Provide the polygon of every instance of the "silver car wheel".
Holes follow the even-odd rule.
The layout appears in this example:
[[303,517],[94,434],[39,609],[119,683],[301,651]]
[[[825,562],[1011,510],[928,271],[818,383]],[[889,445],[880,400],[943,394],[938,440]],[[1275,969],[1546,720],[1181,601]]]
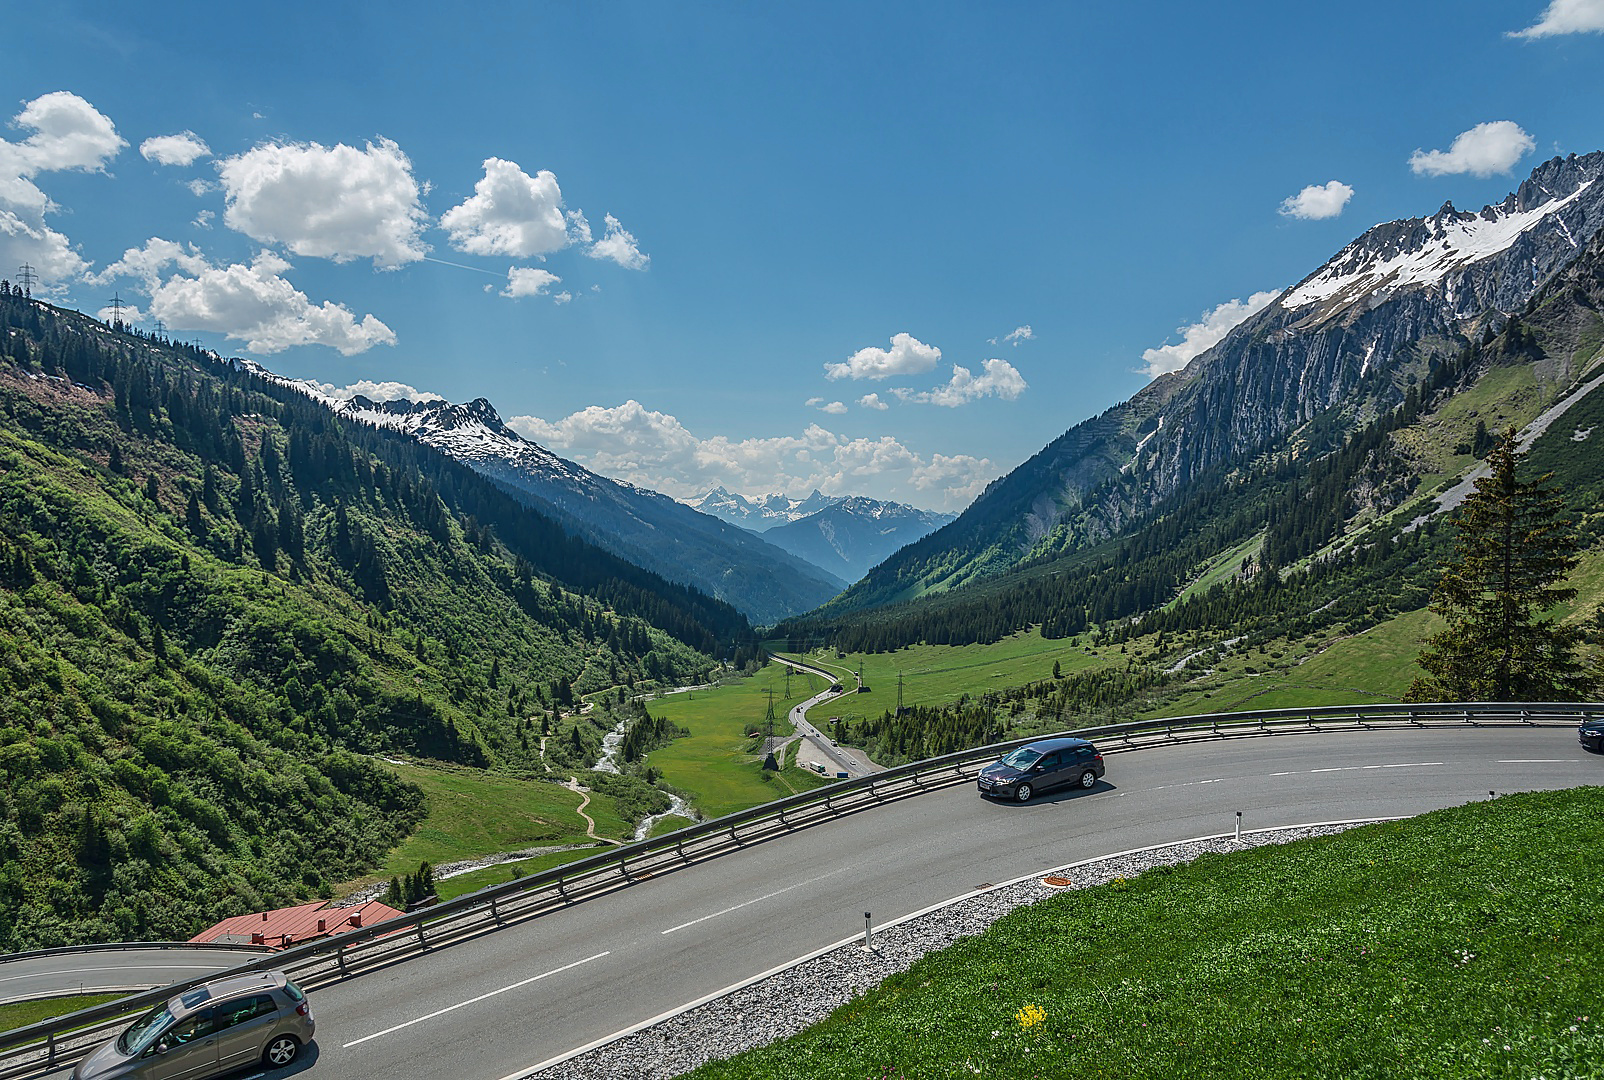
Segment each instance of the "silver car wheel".
[[299,1043],[294,1037],[287,1035],[280,1035],[271,1040],[263,1052],[264,1062],[271,1067],[281,1067],[289,1064],[295,1060],[299,1050]]
[[1080,777],[1080,786],[1084,789],[1089,789],[1095,786],[1097,778],[1094,771],[1090,770],[1085,770]]
[[1033,794],[1031,785],[1027,783],[1022,783],[1016,788],[1015,795],[1016,800],[1022,803],[1029,801]]

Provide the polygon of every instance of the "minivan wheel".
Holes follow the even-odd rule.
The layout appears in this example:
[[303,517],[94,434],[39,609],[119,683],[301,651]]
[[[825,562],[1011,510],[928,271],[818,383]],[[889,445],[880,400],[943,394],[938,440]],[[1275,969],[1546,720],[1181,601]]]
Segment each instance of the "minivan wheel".
[[1033,793],[1030,784],[1026,783],[1022,783],[1017,788],[1015,792],[1015,797],[1020,803],[1027,802],[1031,799]]
[[1091,770],[1086,770],[1081,775],[1079,779],[1080,786],[1084,789],[1089,789],[1095,786],[1097,778],[1095,772]]
[[293,1062],[298,1054],[301,1045],[294,1037],[287,1034],[281,1034],[270,1041],[264,1050],[263,1057],[264,1064],[270,1067],[283,1067]]

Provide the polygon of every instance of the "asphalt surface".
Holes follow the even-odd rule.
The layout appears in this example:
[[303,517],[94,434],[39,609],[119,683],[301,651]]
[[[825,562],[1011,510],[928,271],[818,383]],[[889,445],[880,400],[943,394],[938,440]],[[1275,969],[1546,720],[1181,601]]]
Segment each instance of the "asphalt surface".
[[234,966],[263,955],[262,949],[231,950],[211,947],[200,949],[138,947],[113,952],[61,953],[0,961],[0,1003],[41,997],[141,990],[170,984]]
[[936,791],[798,831],[511,928],[321,989],[311,996],[319,1025],[316,1045],[296,1066],[273,1073],[357,1080],[411,1076],[504,1080],[540,1063],[861,931],[866,910],[880,923],[989,884],[1102,855],[1231,831],[1241,810],[1244,829],[1413,814],[1505,793],[1604,783],[1604,757],[1581,750],[1573,728],[1356,731],[1196,743],[1107,756],[1107,776],[1094,789],[1050,794],[1024,805],[981,800],[970,783]]

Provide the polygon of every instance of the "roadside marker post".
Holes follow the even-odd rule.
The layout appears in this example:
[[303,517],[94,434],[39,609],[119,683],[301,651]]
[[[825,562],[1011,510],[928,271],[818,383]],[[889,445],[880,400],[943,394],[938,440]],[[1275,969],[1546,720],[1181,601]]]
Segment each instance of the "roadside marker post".
[[864,914],[865,923],[864,938],[864,949],[873,949],[872,934],[871,913],[866,911]]
[[1242,812],[1236,810],[1235,841],[1240,843],[1242,816]]

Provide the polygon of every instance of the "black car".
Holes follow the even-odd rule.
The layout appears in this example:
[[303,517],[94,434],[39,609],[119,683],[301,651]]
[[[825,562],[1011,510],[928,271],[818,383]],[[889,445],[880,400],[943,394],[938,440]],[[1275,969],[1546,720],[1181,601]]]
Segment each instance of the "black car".
[[1586,749],[1597,752],[1604,752],[1604,718],[1587,720],[1579,726],[1579,742]]
[[1037,741],[1016,749],[997,762],[982,768],[976,783],[981,796],[1009,798],[1022,802],[1030,800],[1035,794],[1055,788],[1072,785],[1084,789],[1091,789],[1104,774],[1103,757],[1091,742],[1077,738],[1057,738]]

